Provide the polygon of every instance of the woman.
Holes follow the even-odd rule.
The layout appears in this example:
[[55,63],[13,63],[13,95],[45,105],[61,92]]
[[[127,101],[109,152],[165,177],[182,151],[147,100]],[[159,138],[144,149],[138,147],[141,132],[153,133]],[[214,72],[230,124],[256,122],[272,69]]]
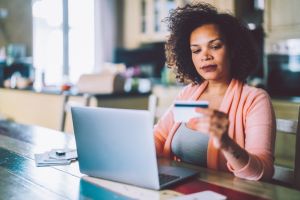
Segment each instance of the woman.
[[209,109],[197,108],[196,112],[203,113],[204,117],[192,118],[186,123],[174,123],[173,106],[165,113],[155,126],[154,131],[157,154],[163,156],[213,169],[232,172],[237,177],[253,180],[270,179],[273,174],[275,130],[275,119],[273,109],[268,94],[263,90],[246,85],[245,80],[256,64],[256,56],[249,30],[231,15],[218,13],[216,9],[209,4],[199,3],[172,10],[167,20],[169,24],[170,36],[166,44],[167,61],[168,65],[174,68],[178,79],[182,82],[187,80],[192,82],[181,91],[176,100],[183,100],[192,101],[205,100],[209,102]]

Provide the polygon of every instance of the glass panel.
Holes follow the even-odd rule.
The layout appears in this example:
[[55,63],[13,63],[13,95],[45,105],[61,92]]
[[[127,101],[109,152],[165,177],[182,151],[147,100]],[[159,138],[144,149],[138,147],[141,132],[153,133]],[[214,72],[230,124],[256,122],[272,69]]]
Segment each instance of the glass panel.
[[[166,12],[164,17],[167,17],[169,15],[169,11],[176,8],[177,6],[177,4],[175,0],[167,0],[166,3],[166,11],[168,12]],[[162,28],[162,32],[167,32],[167,27],[165,23],[161,24],[163,25]]]
[[175,9],[176,7],[176,2],[173,0],[167,0],[167,10],[170,11],[171,9]]
[[161,15],[162,9],[161,11],[162,7],[162,4],[160,0],[155,0],[154,3],[154,30],[155,32],[159,32],[160,31]]
[[45,83],[49,85],[61,80],[59,79],[62,75],[62,31],[62,4],[61,0],[41,0],[39,1],[33,1],[33,10],[32,8],[33,16],[33,61],[36,71],[45,72]]
[[142,33],[146,33],[146,0],[142,0],[141,5],[141,31]]
[[[33,58],[34,66],[37,72],[43,72],[45,75],[45,81],[46,85],[61,84],[63,80],[63,31],[62,27],[63,15],[63,7],[62,0],[33,0],[32,15],[33,13]],[[94,68],[95,52],[94,15],[94,0],[70,0],[69,3],[69,44],[69,81],[76,83],[80,75],[84,73],[91,73]]]
[[70,28],[69,33],[69,77],[70,81],[76,83],[80,75],[86,73],[92,73],[94,69],[94,63],[95,57],[94,52],[95,48],[94,44],[95,42],[94,27],[94,0],[84,0],[86,1],[78,0],[70,0],[69,3],[69,24]]

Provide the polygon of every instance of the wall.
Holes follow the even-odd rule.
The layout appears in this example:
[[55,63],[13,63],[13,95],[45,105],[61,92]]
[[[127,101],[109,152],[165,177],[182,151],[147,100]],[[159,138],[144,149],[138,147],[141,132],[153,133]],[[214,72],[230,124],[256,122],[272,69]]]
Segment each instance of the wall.
[[31,0],[0,0],[0,8],[7,9],[8,13],[7,17],[3,19],[0,19],[0,27],[4,33],[4,37],[0,37],[0,47],[7,44],[12,43],[22,43],[26,45],[27,56],[32,56],[32,23],[31,4]]

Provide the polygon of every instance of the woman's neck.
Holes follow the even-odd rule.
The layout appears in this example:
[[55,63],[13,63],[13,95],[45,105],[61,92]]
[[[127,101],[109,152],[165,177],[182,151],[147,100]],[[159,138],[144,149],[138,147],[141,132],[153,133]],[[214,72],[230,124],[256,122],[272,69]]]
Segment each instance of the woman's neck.
[[206,89],[205,92],[206,93],[210,95],[217,96],[223,96],[225,93],[230,83],[230,79],[229,81],[215,82],[217,81],[208,81],[208,84]]

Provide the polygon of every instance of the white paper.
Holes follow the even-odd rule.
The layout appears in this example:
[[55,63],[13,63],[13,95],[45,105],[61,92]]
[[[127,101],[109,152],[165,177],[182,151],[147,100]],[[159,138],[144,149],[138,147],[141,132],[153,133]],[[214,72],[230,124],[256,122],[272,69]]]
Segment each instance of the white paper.
[[[72,162],[71,161],[76,159],[77,158],[77,154],[76,150],[72,149],[51,149],[53,150],[49,151],[39,154],[34,154],[36,166],[39,167],[47,166],[62,165],[68,165]],[[55,152],[59,150],[65,152],[65,155],[58,156]]]
[[[74,149],[53,149],[48,153],[50,158],[59,159],[57,160],[72,159],[76,159],[77,157],[77,151]],[[66,152],[65,153],[65,155],[58,156],[56,153],[56,151],[60,151],[58,150]]]
[[35,155],[35,160],[36,166],[41,167],[41,166],[45,166],[62,165],[67,165],[71,163],[71,160],[61,160],[53,159],[49,157],[48,152],[40,154],[35,154],[34,157]]
[[227,197],[218,193],[212,191],[206,190],[208,191],[204,191],[191,194],[177,197],[170,199],[173,200],[226,200],[227,198]]

